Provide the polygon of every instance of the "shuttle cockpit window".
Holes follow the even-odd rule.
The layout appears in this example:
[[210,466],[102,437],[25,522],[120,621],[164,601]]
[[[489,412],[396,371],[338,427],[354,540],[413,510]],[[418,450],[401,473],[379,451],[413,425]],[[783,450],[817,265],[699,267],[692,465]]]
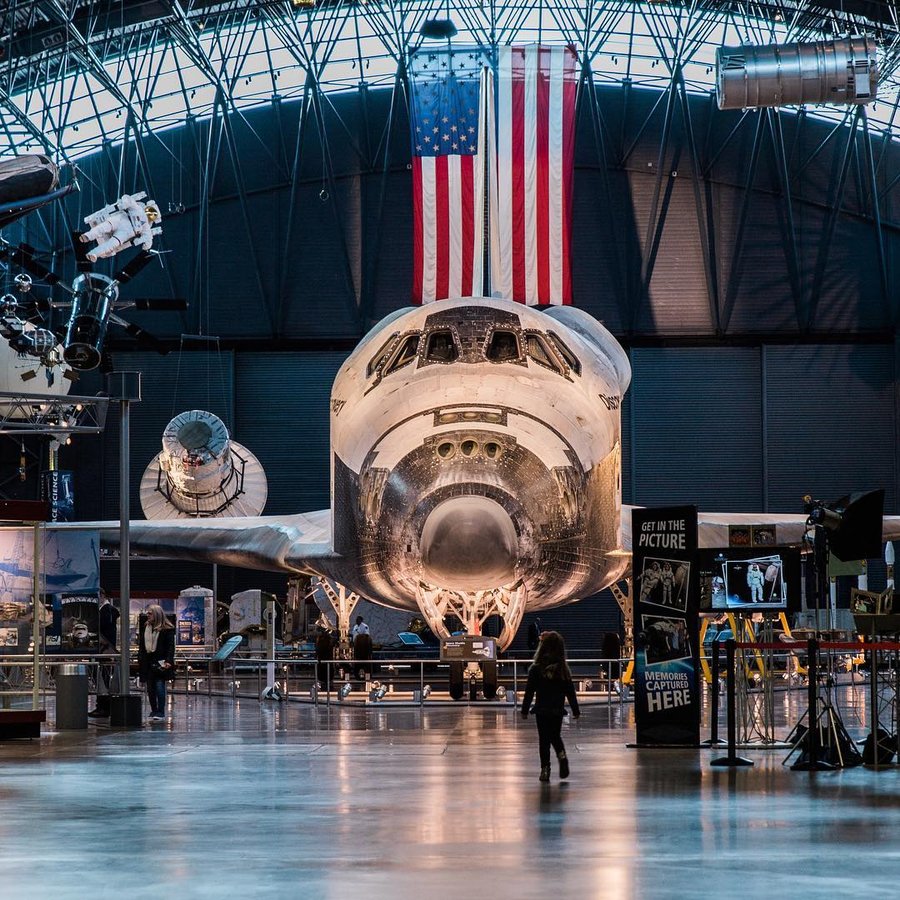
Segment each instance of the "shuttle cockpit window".
[[426,361],[431,362],[451,363],[457,360],[459,356],[459,351],[454,338],[453,332],[449,329],[443,329],[430,332],[426,342],[425,357]]
[[396,331],[384,343],[369,363],[367,367],[367,377],[370,377],[383,366],[389,356],[395,340],[398,334]]
[[498,329],[493,331],[489,340],[486,353],[487,359],[493,362],[518,362],[522,358],[517,335],[512,331]]
[[581,365],[579,360],[571,350],[558,335],[551,331],[547,334],[571,371],[577,375],[581,375]]
[[417,355],[420,339],[420,335],[417,333],[405,337],[391,359],[387,364],[384,370],[385,375],[389,374],[407,365],[413,361]]
[[538,364],[554,371],[561,375],[565,374],[564,369],[552,350],[543,336],[535,332],[530,332],[526,334],[526,351],[529,358]]

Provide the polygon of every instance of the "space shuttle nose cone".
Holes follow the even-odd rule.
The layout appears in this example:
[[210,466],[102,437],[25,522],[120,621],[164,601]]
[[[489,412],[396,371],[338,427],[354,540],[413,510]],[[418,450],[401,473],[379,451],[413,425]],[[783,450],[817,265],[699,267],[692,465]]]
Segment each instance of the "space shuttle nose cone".
[[421,531],[420,546],[424,577],[435,586],[458,590],[477,590],[498,587],[508,584],[514,579],[518,541],[515,527],[506,510],[496,501],[480,496],[463,496],[441,501],[428,516]]

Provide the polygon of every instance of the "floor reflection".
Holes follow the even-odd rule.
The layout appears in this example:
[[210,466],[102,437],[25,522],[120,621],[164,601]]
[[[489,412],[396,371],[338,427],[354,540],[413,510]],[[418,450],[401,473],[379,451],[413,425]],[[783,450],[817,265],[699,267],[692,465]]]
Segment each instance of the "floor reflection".
[[[898,770],[854,769],[813,775],[789,771],[782,750],[742,750],[756,765],[741,771],[710,768],[709,760],[721,750],[628,750],[627,714],[595,707],[564,731],[572,777],[561,783],[555,759],[550,784],[540,784],[535,728],[511,708],[456,707],[388,709],[214,700],[196,696],[174,698],[170,722],[130,731],[92,725],[86,732],[48,733],[38,742],[0,743],[0,898],[219,896],[341,898],[548,897],[604,898],[712,896],[894,896],[900,809]],[[797,711],[785,707],[785,725]]]

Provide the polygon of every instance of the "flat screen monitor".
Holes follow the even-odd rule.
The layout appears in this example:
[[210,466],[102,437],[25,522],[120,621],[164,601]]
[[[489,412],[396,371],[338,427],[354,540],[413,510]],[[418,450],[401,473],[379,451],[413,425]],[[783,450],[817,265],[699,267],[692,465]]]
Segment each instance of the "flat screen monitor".
[[716,550],[701,550],[699,555],[700,609],[705,612],[745,612],[786,611],[800,608],[800,553],[798,549],[787,547],[772,547],[763,549],[731,548]]

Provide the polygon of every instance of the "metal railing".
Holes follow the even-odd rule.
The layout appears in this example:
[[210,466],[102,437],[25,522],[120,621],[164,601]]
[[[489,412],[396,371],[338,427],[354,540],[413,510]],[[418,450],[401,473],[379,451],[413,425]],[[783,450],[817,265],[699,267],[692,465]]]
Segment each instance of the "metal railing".
[[[246,699],[261,699],[267,689],[276,688],[275,696],[282,700],[329,705],[336,703],[351,706],[423,705],[449,702],[449,663],[433,659],[332,660],[319,662],[313,658],[235,656],[217,666],[211,658],[193,657],[178,667],[178,675],[172,685],[174,691]],[[595,658],[570,662],[580,702],[622,705],[630,700],[630,691],[620,680],[629,660]],[[464,679],[465,689],[459,702],[514,707],[524,690],[531,661],[510,659],[497,661],[497,694],[485,699],[482,678]],[[270,685],[268,669],[274,665],[274,679]]]

